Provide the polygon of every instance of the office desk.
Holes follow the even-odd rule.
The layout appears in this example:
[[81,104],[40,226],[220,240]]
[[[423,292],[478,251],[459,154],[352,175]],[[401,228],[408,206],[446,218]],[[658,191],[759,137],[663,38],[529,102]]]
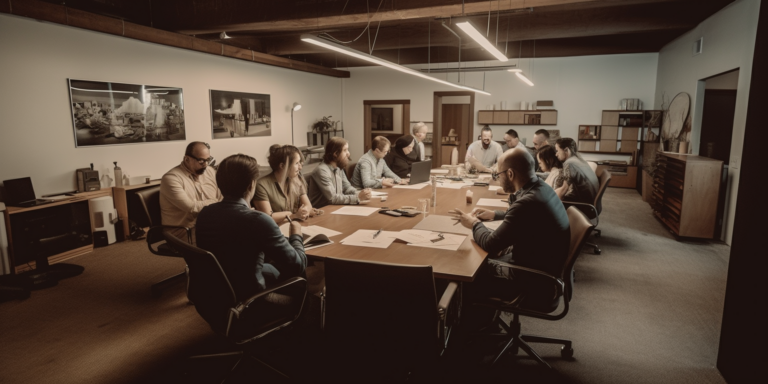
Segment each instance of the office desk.
[[63,261],[93,251],[93,247],[92,234],[94,229],[92,221],[90,220],[91,214],[88,206],[88,200],[99,197],[108,196],[112,196],[112,188],[104,188],[97,191],[85,192],[79,193],[74,196],[51,203],[32,207],[16,207],[8,206],[4,212],[4,216],[9,247],[9,260],[12,273],[18,273],[30,269],[36,265],[34,261],[15,266],[14,243],[14,238],[12,222],[12,217],[22,216],[26,214],[33,214],[42,210],[49,210],[55,207],[61,207],[67,205],[74,205],[81,202],[86,205],[85,209],[88,213],[86,217],[80,219],[88,221],[90,228],[91,235],[89,239],[90,244],[77,247],[48,257],[49,263],[54,263]]
[[[310,257],[320,259],[327,257],[346,259],[417,265],[432,265],[436,278],[472,282],[478,269],[484,261],[486,254],[473,240],[470,234],[456,252],[420,247],[410,246],[398,240],[385,249],[342,245],[338,242],[359,229],[394,231],[412,228],[423,219],[422,215],[414,217],[394,217],[384,214],[374,213],[366,217],[358,216],[336,215],[330,214],[344,205],[331,205],[321,208],[325,211],[324,215],[308,219],[307,225],[316,225],[343,232],[333,238],[334,244],[309,250],[305,253]],[[465,212],[474,208],[479,198],[506,199],[506,195],[499,195],[485,187],[472,187],[457,189],[437,188],[437,207],[429,207],[429,214],[449,215],[448,211],[454,208],[458,208]],[[382,203],[378,198],[373,198],[367,207],[388,207],[393,209],[408,205],[418,207],[418,198],[431,198],[431,185],[418,190],[388,188],[376,190],[389,193],[387,201]],[[466,190],[473,190],[473,204],[466,204]]]
[[132,192],[158,185],[160,185],[161,180],[154,180],[144,184],[127,185],[119,187],[113,187],[113,195],[115,208],[118,213],[118,217],[122,222],[122,228],[116,228],[117,231],[121,230],[125,239],[130,239],[130,230],[129,211],[130,204],[129,200],[132,195]]

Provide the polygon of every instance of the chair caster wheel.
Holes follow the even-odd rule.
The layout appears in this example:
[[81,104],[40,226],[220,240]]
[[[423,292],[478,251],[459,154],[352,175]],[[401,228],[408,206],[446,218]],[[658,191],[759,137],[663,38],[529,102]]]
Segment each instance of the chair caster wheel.
[[572,359],[574,354],[574,351],[572,347],[570,348],[566,348],[564,345],[561,349],[561,355],[563,359]]
[[594,254],[599,255],[601,254],[601,250],[599,248],[595,248],[593,252]]

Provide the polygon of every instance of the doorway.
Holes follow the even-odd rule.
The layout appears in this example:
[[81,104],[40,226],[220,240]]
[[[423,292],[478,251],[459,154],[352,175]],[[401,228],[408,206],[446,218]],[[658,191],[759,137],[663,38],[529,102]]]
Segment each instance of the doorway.
[[723,161],[723,172],[721,180],[714,237],[723,240],[723,226],[728,179],[728,173],[730,158],[737,93],[739,70],[735,69],[731,71],[708,78],[704,80],[704,98],[702,110],[701,131],[699,145],[699,155]]
[[475,92],[456,91],[454,92],[434,92],[433,118],[434,126],[433,130],[432,151],[433,155],[432,162],[433,168],[439,168],[442,164],[451,164],[451,153],[457,148],[459,162],[463,161],[467,148],[473,141],[472,135],[474,124],[474,112]]

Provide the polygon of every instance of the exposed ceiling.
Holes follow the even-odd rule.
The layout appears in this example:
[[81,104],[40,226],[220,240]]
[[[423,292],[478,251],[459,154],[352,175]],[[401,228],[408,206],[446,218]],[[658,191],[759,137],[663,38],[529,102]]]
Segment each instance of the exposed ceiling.
[[[665,45],[734,0],[504,0],[498,1],[460,0],[136,0],[43,0],[49,2],[158,29],[179,33],[254,51],[333,68],[369,65],[362,61],[334,53],[301,41],[299,37],[303,33],[320,34],[346,43],[351,48],[402,64],[443,63],[462,61],[494,60],[492,56],[455,26],[456,21],[467,19],[508,57],[554,57],[647,52],[657,52]],[[232,39],[221,40],[220,32],[226,32]],[[462,38],[459,51],[459,40],[448,28],[453,30]]]

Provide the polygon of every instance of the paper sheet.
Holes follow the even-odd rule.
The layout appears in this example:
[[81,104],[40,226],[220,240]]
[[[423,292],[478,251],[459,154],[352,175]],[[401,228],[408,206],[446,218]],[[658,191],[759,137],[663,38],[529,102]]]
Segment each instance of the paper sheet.
[[402,230],[394,235],[397,239],[402,240],[408,243],[431,243],[435,239],[439,238],[436,233],[430,231],[416,230]]
[[379,208],[373,207],[346,206],[345,206],[334,211],[330,214],[348,215],[357,216],[368,216],[375,212],[379,210]]
[[449,172],[449,170],[447,169],[434,169],[430,170],[430,173],[435,174],[448,174]]
[[[319,233],[325,234],[329,238],[340,235],[342,233],[327,228],[314,225],[308,226],[302,226],[302,233],[309,236],[314,236]],[[290,233],[289,231],[290,223],[284,223],[279,227],[281,232],[284,236],[289,237]]]
[[472,235],[472,230],[464,227],[450,216],[438,215],[429,215],[413,227],[413,229],[417,229],[437,232],[440,233],[452,233],[466,235]]
[[341,244],[353,246],[380,248],[388,248],[391,243],[394,242],[396,232],[388,231],[382,231],[377,237],[372,236],[378,231],[374,230],[359,230],[340,241]]
[[387,192],[383,192],[375,191],[372,190],[371,192],[371,196],[373,197],[382,196],[386,196],[387,194]]
[[393,186],[393,188],[406,189],[421,189],[429,185],[429,182],[424,182],[426,183],[422,183],[413,185],[397,185]]
[[498,191],[496,190],[503,188],[500,186],[489,186],[488,189],[490,191]]
[[[407,245],[413,246],[437,249],[441,249],[451,251],[456,251],[466,239],[467,235],[459,235],[446,233],[442,233],[444,239],[436,242],[428,241],[430,242],[410,243]],[[437,237],[438,233],[434,232],[430,232],[431,235]],[[420,231],[423,232],[428,232],[426,231]]]
[[487,198],[482,198],[480,199],[479,199],[476,205],[479,206],[484,206],[497,207],[507,209],[509,208],[509,204],[506,200]]

